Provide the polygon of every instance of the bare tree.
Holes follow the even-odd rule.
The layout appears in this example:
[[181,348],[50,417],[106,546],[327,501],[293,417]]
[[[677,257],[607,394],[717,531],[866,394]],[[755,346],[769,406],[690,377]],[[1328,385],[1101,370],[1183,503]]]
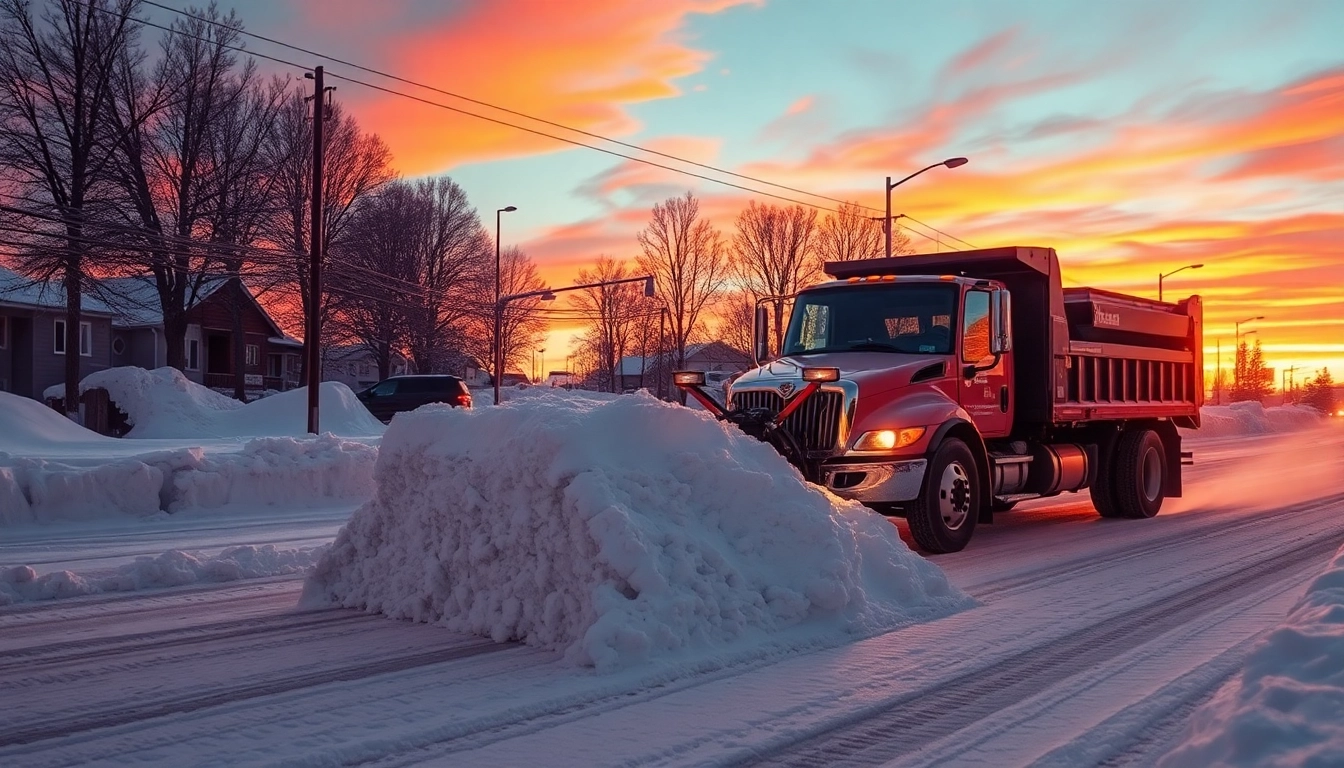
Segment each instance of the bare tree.
[[670,348],[674,367],[685,366],[686,348],[702,323],[707,305],[716,297],[726,277],[727,266],[722,235],[706,220],[699,217],[699,201],[689,192],[682,197],[672,198],[654,206],[649,224],[637,236],[643,253],[637,258],[641,270],[654,276],[658,293],[668,311]]
[[[593,342],[597,353],[598,385],[612,392],[620,392],[621,363],[630,349],[635,320],[644,310],[641,291],[632,284],[602,285],[571,294],[571,301],[583,311],[588,327],[586,334]],[[624,262],[619,262],[608,256],[600,256],[593,270],[581,269],[575,280],[576,284],[610,283],[631,277]]]
[[[818,272],[824,263],[883,257],[884,253],[884,233],[880,216],[875,218],[869,215],[867,210],[856,203],[845,203],[835,212],[828,214],[819,225],[817,233],[816,251]],[[899,220],[892,221],[892,254],[906,254],[914,252],[909,237],[898,228]]]
[[164,38],[162,55],[149,78],[142,74],[139,60],[125,59],[119,73],[118,96],[108,116],[122,138],[115,167],[131,216],[146,239],[143,269],[150,275],[163,319],[167,364],[184,369],[187,314],[208,281],[232,277],[240,283],[228,293],[232,300],[234,394],[245,399],[245,341],[241,316],[247,289],[241,282],[247,254],[259,236],[269,176],[262,153],[281,95],[278,89],[267,90],[259,81],[253,61],[240,62],[233,49],[240,44],[242,24],[236,14],[222,15],[213,3],[202,13],[174,21],[173,32]]
[[[737,277],[750,293],[759,298],[791,296],[813,281],[818,274],[814,251],[817,227],[815,210],[796,205],[789,207],[756,204],[753,200],[739,216],[733,243],[732,265]],[[782,349],[784,299],[769,301],[774,311],[774,350]]]
[[749,351],[753,342],[755,298],[749,291],[739,290],[726,295],[716,303],[717,336],[720,340],[737,350]]
[[[272,174],[272,215],[266,227],[266,238],[295,255],[275,278],[296,287],[300,300],[297,308],[302,319],[314,305],[309,287],[308,259],[310,230],[309,214],[312,165],[312,110],[301,88],[292,91],[277,113],[274,130],[269,136],[265,154]],[[324,252],[333,254],[346,233],[354,210],[360,201],[394,178],[390,152],[379,136],[361,131],[353,117],[345,114],[339,105],[333,105],[327,114],[324,187]],[[333,310],[332,302],[325,296],[319,307],[319,327],[323,326]]]
[[[529,350],[534,349],[548,329],[548,323],[542,312],[541,297],[511,301],[505,309],[500,329],[501,348],[503,356],[503,371],[507,371],[525,358]],[[509,247],[500,252],[500,295],[511,295],[542,290],[546,287],[534,262],[518,247]],[[491,371],[494,377],[502,374],[494,370],[493,349],[495,330],[495,315],[493,303],[488,299],[477,302],[476,322],[471,326],[474,330],[467,342],[467,348],[474,357]]]
[[406,308],[419,300],[422,288],[416,283],[417,251],[424,242],[427,224],[424,206],[409,184],[394,183],[362,202],[351,221],[348,233],[332,255],[339,266],[329,272],[328,286],[334,309],[330,330],[365,347],[376,360],[380,381],[390,375],[394,355],[405,350],[409,318]]
[[[240,91],[230,96],[209,129],[209,154],[212,164],[203,216],[208,227],[212,261],[222,264],[224,272],[247,291],[244,278],[249,266],[261,260],[260,268],[266,268],[276,258],[256,253],[253,249],[260,239],[268,209],[272,179],[263,150],[273,129],[274,119],[284,95],[279,88],[267,86],[250,77],[240,77],[230,85]],[[229,293],[233,343],[234,397],[245,401],[246,340],[244,335],[243,312],[247,303],[243,290]]]
[[487,293],[493,279],[493,247],[475,209],[471,208],[464,190],[447,176],[421,180],[412,186],[425,218],[420,243],[416,248],[412,280],[422,291],[408,307],[407,347],[418,371],[425,373],[439,372],[461,358],[467,343],[467,332],[470,322],[479,312],[479,297]]
[[44,218],[34,221],[33,230],[55,233],[63,244],[57,249],[29,251],[19,266],[36,279],[60,279],[65,295],[65,408],[68,415],[77,414],[81,353],[82,294],[88,282],[88,259],[93,249],[94,215],[115,137],[109,136],[105,118],[113,96],[117,63],[125,50],[134,46],[138,27],[133,17],[138,5],[136,0],[52,0],[42,18],[35,18],[27,0],[0,0],[0,163],[10,168],[18,185],[19,202],[39,209]]

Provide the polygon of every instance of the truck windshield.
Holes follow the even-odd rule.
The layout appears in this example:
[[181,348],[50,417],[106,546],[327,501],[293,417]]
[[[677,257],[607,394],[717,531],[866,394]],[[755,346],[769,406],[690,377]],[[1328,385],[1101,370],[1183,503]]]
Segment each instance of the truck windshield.
[[843,286],[807,291],[797,296],[782,353],[788,355],[846,351],[884,351],[915,354],[951,354],[953,347],[953,320],[956,310],[958,287],[950,283],[879,283],[862,286]]

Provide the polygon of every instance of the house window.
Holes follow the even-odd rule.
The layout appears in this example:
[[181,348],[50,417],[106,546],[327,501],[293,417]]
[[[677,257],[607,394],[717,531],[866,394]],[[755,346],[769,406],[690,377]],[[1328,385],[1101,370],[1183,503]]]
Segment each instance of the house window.
[[8,317],[0,315],[0,350],[8,347]]
[[258,345],[245,345],[245,365],[248,367],[254,367],[258,365],[259,359],[259,349]]
[[268,358],[267,375],[271,377],[278,378],[283,375],[282,356],[279,354],[268,354]]
[[[66,320],[57,318],[54,322],[53,353],[57,355],[66,355]],[[92,330],[90,322],[80,322],[79,351],[80,356],[92,356]]]
[[126,349],[126,345],[123,337],[117,336],[113,341],[111,346],[113,354],[120,356],[125,354]]
[[195,339],[188,339],[186,342],[186,369],[194,371],[199,369],[199,340]]

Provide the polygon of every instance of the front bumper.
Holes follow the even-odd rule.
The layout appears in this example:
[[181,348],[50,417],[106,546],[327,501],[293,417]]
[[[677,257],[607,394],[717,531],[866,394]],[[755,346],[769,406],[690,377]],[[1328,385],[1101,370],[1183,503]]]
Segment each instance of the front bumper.
[[918,497],[922,487],[928,460],[922,459],[856,464],[839,464],[822,467],[822,485],[840,497],[867,503],[882,503],[910,501]]

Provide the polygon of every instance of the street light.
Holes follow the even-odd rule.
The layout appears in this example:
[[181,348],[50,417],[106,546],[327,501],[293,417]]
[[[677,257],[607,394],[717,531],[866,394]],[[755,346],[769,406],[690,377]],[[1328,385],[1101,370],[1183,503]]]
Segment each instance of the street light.
[[[1257,316],[1234,322],[1235,330],[1235,342],[1234,353],[1235,357],[1234,372],[1234,391],[1239,391],[1239,375],[1244,364],[1244,360],[1240,346],[1240,339],[1243,334],[1240,331],[1240,325],[1243,324],[1264,319],[1264,316]],[[1252,330],[1243,335],[1249,335],[1257,332],[1256,330]]]
[[1203,264],[1192,264],[1180,268],[1171,272],[1159,275],[1159,301],[1162,301],[1163,297],[1163,281],[1165,277],[1171,276],[1187,269],[1198,269],[1203,267]]
[[886,207],[884,222],[885,240],[885,256],[890,259],[892,246],[891,239],[891,191],[901,184],[927,171],[937,167],[955,168],[967,163],[968,159],[964,157],[955,157],[928,166],[905,177],[893,183],[890,176],[886,177],[885,191]]
[[[495,347],[497,352],[502,349],[500,337],[502,321],[505,308],[511,301],[533,298],[543,301],[554,301],[558,293],[639,282],[645,283],[645,296],[655,296],[654,278],[648,275],[559,288],[548,288],[516,294],[501,296],[494,306],[495,320]],[[501,376],[495,376],[494,394],[495,405],[502,405],[501,394]]]
[[[495,303],[498,304],[501,296],[501,247],[500,243],[501,233],[501,213],[506,212],[515,212],[517,208],[511,205],[497,210],[497,222],[495,250]],[[496,341],[496,348],[493,353],[496,381],[502,376],[501,363],[502,356],[501,351],[498,347],[498,341]]]
[[545,348],[541,348],[536,351],[540,357],[540,366],[537,371],[537,374],[538,384],[541,378],[545,377],[545,360],[544,356]]

